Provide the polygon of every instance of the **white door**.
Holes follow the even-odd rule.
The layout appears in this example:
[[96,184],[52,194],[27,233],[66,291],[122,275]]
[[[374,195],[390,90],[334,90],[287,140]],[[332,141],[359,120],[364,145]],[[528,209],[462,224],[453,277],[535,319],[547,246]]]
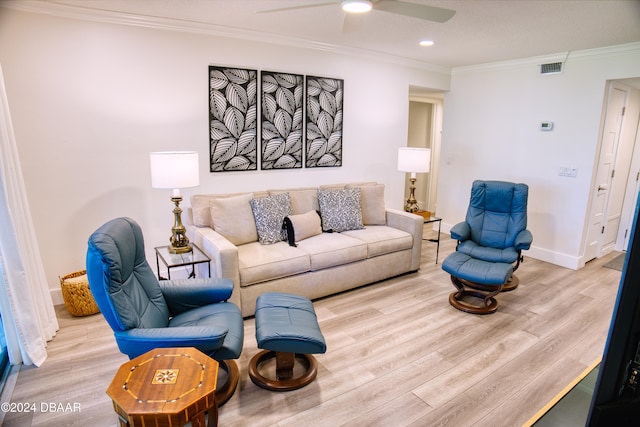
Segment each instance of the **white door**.
[[620,215],[613,212],[610,217],[607,212],[609,204],[614,175],[615,163],[620,134],[628,92],[611,84],[606,109],[595,188],[593,188],[591,213],[589,217],[589,228],[584,260],[586,262],[599,256],[604,245],[614,244],[620,220]]
[[636,205],[638,202],[638,195],[640,191],[640,118],[639,116],[636,125],[636,133],[632,158],[629,176],[627,183],[627,190],[625,196],[625,206],[623,211],[622,222],[625,227],[620,229],[616,249],[626,251],[628,247],[633,222],[635,218]]

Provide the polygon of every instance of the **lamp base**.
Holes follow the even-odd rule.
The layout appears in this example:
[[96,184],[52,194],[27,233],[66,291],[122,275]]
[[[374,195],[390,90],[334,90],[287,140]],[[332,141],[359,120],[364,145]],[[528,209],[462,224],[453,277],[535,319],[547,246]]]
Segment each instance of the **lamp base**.
[[409,200],[407,200],[405,204],[404,209],[407,212],[411,213],[415,213],[420,210],[419,209],[417,202],[414,200],[413,202]]
[[171,199],[175,206],[173,211],[174,215],[174,225],[172,228],[172,234],[170,238],[170,245],[168,249],[169,253],[176,254],[188,253],[192,251],[192,247],[186,234],[186,229],[182,223],[181,216],[182,211],[178,204],[182,201],[182,196],[173,196]]
[[171,245],[168,248],[168,252],[172,254],[180,254],[192,252],[193,248],[192,248],[191,244],[187,245],[189,246],[175,247]]
[[418,204],[416,199],[415,196],[415,186],[416,178],[412,177],[411,179],[410,177],[410,193],[409,197],[405,203],[404,208],[405,211],[408,212],[413,213],[419,210]]

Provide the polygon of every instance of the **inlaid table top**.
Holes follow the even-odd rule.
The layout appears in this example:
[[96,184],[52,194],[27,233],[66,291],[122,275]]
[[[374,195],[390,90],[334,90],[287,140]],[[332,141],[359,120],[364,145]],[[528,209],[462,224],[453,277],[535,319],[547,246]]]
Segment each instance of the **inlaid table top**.
[[204,425],[204,413],[209,410],[211,424],[214,415],[217,422],[217,406],[215,400],[215,394],[218,371],[218,363],[195,348],[164,348],[152,350],[121,365],[107,391],[114,404],[114,408],[120,418],[121,425],[128,426],[147,425],[152,421],[154,426],[182,426],[192,421],[193,425]]

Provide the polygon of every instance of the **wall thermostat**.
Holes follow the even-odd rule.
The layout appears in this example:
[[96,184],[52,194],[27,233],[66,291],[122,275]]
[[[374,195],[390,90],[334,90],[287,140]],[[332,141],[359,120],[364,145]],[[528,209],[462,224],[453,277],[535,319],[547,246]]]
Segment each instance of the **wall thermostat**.
[[545,131],[551,131],[553,128],[553,122],[547,121],[542,121],[540,125],[540,130]]

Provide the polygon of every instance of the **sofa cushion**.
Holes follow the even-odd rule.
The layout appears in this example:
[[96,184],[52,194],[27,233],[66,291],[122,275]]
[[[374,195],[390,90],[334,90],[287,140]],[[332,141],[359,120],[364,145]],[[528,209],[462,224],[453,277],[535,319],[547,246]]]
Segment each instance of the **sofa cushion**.
[[322,225],[323,231],[330,231],[339,232],[363,228],[361,206],[360,200],[361,196],[360,188],[353,188],[349,189],[318,189],[318,199],[322,221]]
[[296,188],[298,189],[278,190],[270,190],[268,194],[280,194],[285,192],[289,193],[291,205],[291,214],[302,214],[312,210],[315,211],[319,209],[317,194],[317,188]]
[[252,193],[243,195],[225,198],[216,198],[211,201],[211,222],[215,230],[236,245],[258,241],[258,236],[254,218],[250,203],[253,197]]
[[283,221],[286,216],[290,214],[291,209],[289,193],[282,193],[260,198],[255,198],[250,201],[250,205],[252,210],[258,235],[258,239],[261,244],[272,244],[286,239],[286,232],[283,228]]
[[256,242],[238,246],[238,257],[240,281],[240,286],[246,286],[257,283],[302,273],[310,270],[310,258],[308,253],[297,248],[289,246],[286,242],[280,242],[266,246]]
[[256,192],[250,193],[245,192],[241,193],[213,194],[205,194],[191,195],[190,200],[191,206],[190,210],[192,223],[197,227],[208,227],[212,228],[213,226],[211,222],[211,208],[214,200],[221,198],[226,198],[240,196],[248,194],[252,194],[255,198],[267,196],[268,194],[264,192]]
[[368,181],[366,182],[359,182],[343,183],[339,183],[325,184],[318,187],[320,189],[343,189],[349,187],[359,187],[365,185],[372,185],[377,183],[374,181]]
[[322,233],[299,242],[298,249],[302,250],[308,253],[310,258],[310,267],[311,271],[315,271],[344,264],[366,259],[367,253],[367,246],[365,242],[342,234],[334,233]]
[[367,243],[367,257],[369,258],[411,248],[413,244],[413,239],[410,233],[391,227],[385,226],[369,226],[360,230],[354,230],[346,231],[341,235],[346,235],[357,239]]
[[288,242],[291,246],[295,246],[296,243],[308,238],[322,233],[321,219],[317,211],[310,211],[306,213],[295,215],[290,215],[285,218],[284,223],[286,229]]
[[193,224],[197,227],[211,227],[211,205],[210,203],[211,199],[205,195],[193,195],[190,199],[191,208],[192,216],[192,220]]
[[386,214],[384,194],[385,184],[364,184],[360,185],[350,184],[344,188],[360,188],[361,194],[361,203],[362,221],[365,226],[370,225],[386,225]]

